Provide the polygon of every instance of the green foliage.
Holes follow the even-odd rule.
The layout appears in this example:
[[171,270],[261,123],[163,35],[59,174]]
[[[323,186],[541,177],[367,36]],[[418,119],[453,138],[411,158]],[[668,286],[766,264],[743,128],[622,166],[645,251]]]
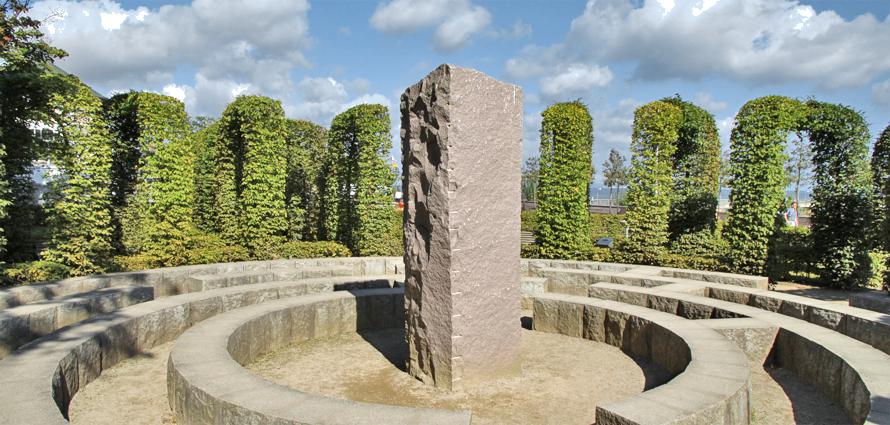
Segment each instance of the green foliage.
[[604,214],[590,213],[590,233],[594,243],[598,238],[609,237],[623,240],[625,231],[625,224],[621,222],[626,219],[624,214]]
[[521,189],[522,199],[528,201],[536,201],[539,183],[540,167],[540,162],[538,157],[531,157],[526,159],[525,163],[523,164],[522,171]]
[[[349,247],[355,256],[387,255],[392,248],[380,235],[386,234],[390,228],[393,207],[392,199],[395,174],[387,160],[392,146],[390,135],[390,122],[388,110],[384,105],[363,104],[348,109],[334,118],[330,130],[330,145],[337,158],[334,174],[337,180],[338,211],[337,224],[337,240]],[[331,201],[329,193],[324,202]],[[330,188],[330,181],[324,184]]]
[[[890,252],[890,125],[882,133],[876,142],[872,153],[871,166],[873,178],[873,183],[876,195],[876,220],[875,227],[878,239],[876,245],[882,246],[884,250]],[[884,288],[890,293],[890,255],[886,261],[884,276]]]
[[113,205],[123,251],[129,253],[152,253],[164,261],[180,252],[193,226],[194,184],[194,150],[189,123],[183,104],[174,98],[154,93],[131,92],[113,97],[106,107],[110,125],[114,136],[112,178]]
[[54,88],[45,121],[56,125],[62,140],[52,149],[53,159],[62,174],[51,182],[52,197],[48,205],[48,222],[51,234],[50,245],[40,254],[45,260],[63,264],[71,268],[72,274],[79,275],[103,272],[108,267],[112,251],[112,222],[110,213],[111,199],[110,193],[111,175],[111,137],[103,114],[101,102],[90,89],[72,76],[52,76]]
[[216,121],[194,134],[194,154],[195,159],[194,174],[194,195],[193,220],[197,228],[205,232],[220,232],[216,209],[217,201],[216,197],[217,191],[216,161],[217,157],[216,149],[220,144],[220,127]]
[[743,106],[736,117],[736,123],[731,136],[731,177],[730,186],[732,190],[730,197],[731,208],[727,225],[724,231],[724,237],[729,244],[728,261],[729,268],[736,272],[751,274],[763,274],[769,241],[774,231],[775,219],[784,198],[785,164],[784,144],[789,132],[798,128],[804,113],[801,103],[796,100],[779,96],[767,96],[750,101]]
[[30,1],[14,0],[0,1],[0,253],[8,261],[33,260],[37,254],[32,230],[39,224],[39,209],[34,201],[31,174],[33,162],[43,148],[42,140],[33,134],[29,125],[40,120],[41,114],[47,111],[49,97],[56,86],[48,75],[58,71],[52,64],[54,60],[66,56],[65,52],[48,44],[40,30],[41,23],[29,13]]
[[319,220],[321,216],[320,194],[321,190],[319,184],[322,179],[321,172],[325,161],[321,160],[328,154],[327,145],[328,137],[326,129],[308,121],[298,120],[287,120],[287,175],[285,189],[285,202],[287,210],[288,232],[288,240],[316,240],[319,235]]
[[785,281],[806,281],[816,270],[816,254],[813,248],[813,240],[811,231],[804,227],[790,227],[782,225],[777,228],[775,232],[769,240],[768,257],[766,265],[766,272],[772,282]]
[[677,147],[676,143],[682,123],[683,113],[679,107],[665,101],[656,101],[638,108],[635,112],[632,145],[632,167],[630,171],[626,219],[630,228],[629,238],[621,246],[632,262],[647,264],[655,263],[658,257],[663,254],[668,241],[669,214],[673,197],[673,181],[672,177],[673,159]]
[[674,195],[669,216],[669,232],[673,241],[685,234],[702,232],[710,235],[702,236],[706,239],[712,237],[716,221],[716,211],[718,199],[721,159],[720,154],[720,144],[717,127],[713,115],[701,108],[678,97],[662,100],[680,108],[682,112],[682,122],[680,126],[674,156]]
[[352,254],[349,249],[343,245],[336,242],[326,241],[289,241],[277,246],[271,246],[262,252],[254,254],[253,259],[259,260],[286,259],[316,258],[339,257],[348,257]]
[[245,246],[249,251],[260,251],[283,242],[287,231],[287,217],[285,205],[286,157],[286,122],[280,102],[269,98],[258,96],[240,96],[223,111],[213,149],[215,170],[214,176],[215,198],[215,209],[218,221],[215,227],[229,244]]
[[521,230],[531,232],[533,233],[537,231],[537,210],[525,210],[520,212],[520,222]]
[[196,232],[188,235],[181,243],[176,246],[179,250],[173,256],[160,257],[153,252],[149,252],[126,256],[119,256],[114,259],[117,269],[127,271],[195,264],[205,264],[244,261],[253,259],[246,248],[235,245],[229,245],[217,235]]
[[697,232],[680,234],[676,239],[671,242],[670,249],[671,253],[687,257],[692,257],[709,258],[717,260],[721,260],[726,255],[728,248],[727,243],[721,238],[711,231],[701,231]]
[[871,259],[871,270],[870,277],[868,281],[867,287],[877,289],[882,289],[884,278],[887,272],[887,263],[890,258],[890,252],[880,250],[876,251],[873,251],[868,254]]
[[870,136],[867,124],[860,113],[846,106],[810,101],[807,105],[808,114],[805,125],[812,145],[816,184],[814,189],[812,206],[813,238],[822,279],[829,285],[846,288],[866,285],[871,274],[869,233],[872,222],[872,199],[873,193],[868,161],[868,145]]
[[539,185],[538,189],[537,238],[542,256],[546,258],[559,258],[574,257],[590,249],[592,245],[589,232],[588,187],[592,170],[591,165],[593,138],[592,120],[586,106],[579,101],[555,104],[544,110],[541,128]]
[[48,261],[34,261],[25,263],[16,263],[2,270],[0,274],[0,286],[18,285],[62,279],[70,276],[70,270],[66,265]]

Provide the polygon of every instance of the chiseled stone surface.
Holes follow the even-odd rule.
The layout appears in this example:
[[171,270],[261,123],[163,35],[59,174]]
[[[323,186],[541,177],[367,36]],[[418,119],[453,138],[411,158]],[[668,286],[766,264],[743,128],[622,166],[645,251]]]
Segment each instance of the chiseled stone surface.
[[443,64],[405,92],[401,99],[405,208],[407,334],[409,350],[409,372],[422,381],[443,388],[452,388],[465,380],[481,380],[519,371],[520,344],[520,257],[520,172],[522,125],[522,93],[520,88],[493,79],[477,71]]
[[849,301],[850,306],[874,311],[890,315],[890,296],[888,296],[886,292],[872,291],[865,293],[851,294]]
[[714,319],[704,320],[699,322],[713,329],[735,343],[747,356],[752,367],[764,365],[767,361],[779,330],[777,326],[759,320],[747,318],[737,318],[733,319]]

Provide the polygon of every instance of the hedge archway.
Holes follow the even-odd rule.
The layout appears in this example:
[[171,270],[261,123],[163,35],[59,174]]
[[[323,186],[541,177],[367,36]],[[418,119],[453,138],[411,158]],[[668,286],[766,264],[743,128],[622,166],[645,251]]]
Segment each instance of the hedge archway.
[[720,163],[720,142],[716,122],[713,116],[705,110],[677,96],[662,100],[680,108],[682,112],[682,122],[679,129],[674,158],[674,196],[669,217],[670,238],[675,241],[683,235],[699,234],[711,238],[716,227],[716,211],[718,203]]
[[581,258],[592,246],[590,230],[590,215],[588,209],[588,186],[590,182],[593,135],[592,119],[586,106],[579,101],[554,104],[541,113],[543,118],[540,133],[540,167],[537,194],[537,240],[540,247],[540,254],[545,258]]
[[681,108],[671,103],[663,101],[654,101],[635,110],[633,133],[631,146],[632,164],[629,175],[626,221],[629,228],[629,236],[622,246],[630,261],[647,264],[655,263],[660,255],[664,253],[669,237],[669,215],[674,192],[673,169],[674,157],[684,114]]
[[814,101],[806,103],[807,116],[803,127],[808,134],[814,155],[815,173],[815,184],[812,202],[813,236],[814,247],[822,279],[835,286],[850,288],[867,284],[871,271],[871,263],[868,253],[870,249],[870,234],[873,216],[873,190],[868,159],[869,129],[862,114],[846,106]]

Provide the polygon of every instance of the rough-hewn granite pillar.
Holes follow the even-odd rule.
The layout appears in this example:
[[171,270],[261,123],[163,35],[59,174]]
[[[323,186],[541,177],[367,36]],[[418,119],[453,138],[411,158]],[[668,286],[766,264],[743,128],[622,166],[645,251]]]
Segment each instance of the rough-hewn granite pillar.
[[401,104],[405,207],[406,327],[409,351],[408,370],[412,376],[441,388],[454,388],[467,383],[511,374],[519,370],[520,332],[520,167],[522,143],[522,93],[520,88],[496,80],[475,70],[443,64],[402,95]]

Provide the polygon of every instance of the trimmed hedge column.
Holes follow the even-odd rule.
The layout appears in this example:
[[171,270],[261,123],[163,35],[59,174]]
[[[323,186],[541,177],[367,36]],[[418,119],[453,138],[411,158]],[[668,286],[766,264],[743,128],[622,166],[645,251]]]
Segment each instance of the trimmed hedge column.
[[812,229],[814,246],[822,280],[832,285],[845,288],[866,285],[871,274],[869,234],[872,223],[872,185],[868,161],[868,145],[870,137],[868,127],[862,115],[849,107],[810,100],[807,104],[808,115],[806,125],[814,156],[816,185],[814,189],[812,211],[813,225]]
[[731,269],[736,272],[759,275],[764,272],[769,241],[774,231],[776,218],[784,199],[785,172],[784,167],[785,158],[784,147],[788,132],[798,128],[804,115],[804,109],[799,101],[781,96],[766,96],[749,101],[739,110],[731,137],[731,187],[729,220],[722,234],[729,245],[728,259]]
[[691,103],[676,97],[662,100],[680,108],[682,112],[682,123],[680,127],[674,157],[674,198],[671,208],[669,222],[670,237],[674,241],[684,235],[699,234],[706,238],[711,238],[716,227],[716,210],[718,203],[720,163],[720,143],[715,119],[710,113]]
[[246,247],[255,255],[284,241],[287,229],[287,219],[285,203],[286,155],[286,122],[280,102],[266,97],[256,96],[240,96],[225,109],[219,124],[219,132],[214,149],[216,171],[215,175],[217,226],[223,239],[229,243]]
[[328,154],[327,145],[328,134],[325,128],[311,122],[303,120],[287,120],[287,175],[285,189],[285,200],[288,218],[288,240],[317,240],[319,234],[320,204],[320,189],[319,185],[320,175],[325,163],[324,157]]
[[[874,187],[877,195],[876,209],[878,213],[877,227],[880,237],[878,243],[882,245],[885,251],[890,252],[890,125],[882,133],[876,142],[872,153],[871,166],[872,170]],[[890,293],[890,256],[888,256],[886,268],[884,274],[884,289]]]
[[111,127],[114,134],[112,180],[114,213],[123,246],[127,254],[149,253],[165,264],[184,250],[188,235],[193,231],[194,179],[194,151],[189,123],[183,103],[174,98],[158,94],[133,92],[116,96],[111,99],[107,108]]
[[543,119],[541,128],[539,185],[537,193],[538,219],[537,240],[542,258],[581,258],[592,246],[588,205],[588,186],[590,181],[593,138],[592,119],[587,108],[582,102],[556,103],[542,112]]
[[54,124],[61,138],[51,149],[52,158],[61,173],[50,182],[51,199],[47,206],[48,220],[51,238],[50,245],[40,254],[43,259],[67,265],[75,275],[99,273],[106,271],[113,252],[112,243],[111,198],[109,189],[111,184],[111,138],[103,113],[101,102],[88,87],[72,76],[49,76],[56,88],[50,98],[46,122]]
[[629,261],[646,264],[655,263],[659,255],[664,252],[668,239],[669,213],[673,196],[673,160],[683,117],[680,107],[664,101],[656,101],[640,107],[635,111],[632,144],[631,143],[632,165],[630,169],[626,219],[630,229],[629,238],[622,244],[622,250],[627,254]]
[[349,247],[355,256],[385,255],[389,250],[382,236],[388,231],[393,207],[393,186],[395,175],[387,160],[392,147],[389,112],[385,106],[377,104],[363,104],[351,108],[336,116],[332,122],[330,132],[331,147],[338,154],[336,168],[339,201],[338,205],[337,240]]

